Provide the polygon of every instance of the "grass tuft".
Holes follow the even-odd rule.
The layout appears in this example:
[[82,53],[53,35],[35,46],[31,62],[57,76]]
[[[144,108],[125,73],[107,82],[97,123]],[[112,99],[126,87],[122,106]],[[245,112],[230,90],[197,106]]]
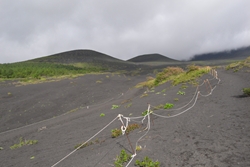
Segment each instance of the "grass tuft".
[[[137,84],[136,87],[137,88],[141,88],[141,87],[145,88],[145,87],[150,89],[154,87],[169,81],[172,81],[172,85],[174,86],[179,84],[181,83],[185,83],[189,82],[193,84],[195,84],[196,79],[200,77],[209,71],[212,68],[205,66],[207,67],[202,67],[193,65],[189,65],[188,67],[187,65],[187,71],[185,72],[182,68],[178,67],[170,67],[166,68],[161,72],[160,72],[157,74],[155,79],[152,77],[146,79],[148,80]],[[183,89],[187,88],[185,87],[187,86],[183,86]]]
[[243,88],[243,91],[244,95],[250,96],[250,88]]
[[154,161],[148,157],[146,155],[142,161],[138,160],[136,160],[135,165],[135,166],[144,167],[159,167],[160,166],[160,162],[156,161]]
[[22,137],[19,138],[19,143],[15,144],[11,146],[10,147],[11,150],[18,148],[21,148],[22,146],[29,145],[37,144],[38,142],[38,140],[27,140],[25,139],[24,141]]
[[[111,129],[111,134],[112,138],[115,138],[121,135],[122,135],[122,133],[121,129],[116,128],[112,130]],[[139,124],[132,124],[128,125],[128,126],[126,130],[126,133],[129,134],[129,132],[130,132],[136,129],[140,128]]]
[[233,69],[234,71],[235,72],[236,72],[243,68],[244,67],[250,67],[250,57],[246,58],[246,59],[242,61],[238,61],[230,64],[227,66],[226,65],[226,70],[228,70]]

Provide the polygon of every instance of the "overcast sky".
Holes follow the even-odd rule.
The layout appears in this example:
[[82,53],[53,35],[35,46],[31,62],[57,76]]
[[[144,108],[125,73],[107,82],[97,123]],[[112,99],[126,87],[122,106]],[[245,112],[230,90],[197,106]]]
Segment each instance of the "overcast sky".
[[176,59],[187,59],[196,54],[233,49],[250,45],[250,0],[0,0],[0,63],[8,63],[26,60],[71,50],[80,49],[90,49],[101,52],[120,59],[125,60],[142,54],[157,53]]

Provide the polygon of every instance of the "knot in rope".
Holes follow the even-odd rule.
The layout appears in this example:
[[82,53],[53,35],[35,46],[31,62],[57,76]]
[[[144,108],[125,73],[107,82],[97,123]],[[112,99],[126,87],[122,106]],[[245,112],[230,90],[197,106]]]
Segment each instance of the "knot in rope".
[[127,128],[125,126],[121,126],[122,135],[124,135]]

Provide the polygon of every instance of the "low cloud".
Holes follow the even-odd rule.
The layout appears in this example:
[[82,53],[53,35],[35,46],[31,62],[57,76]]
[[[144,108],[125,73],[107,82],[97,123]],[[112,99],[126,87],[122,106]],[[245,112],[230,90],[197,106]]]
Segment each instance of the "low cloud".
[[0,63],[8,63],[26,60],[75,49],[90,49],[98,51],[120,59],[126,60],[141,54],[155,53],[159,53],[175,59],[187,59],[194,55],[209,52],[214,52],[232,49],[250,45],[250,10],[249,12],[250,1],[240,0],[239,1],[231,0],[226,1],[220,0],[209,0],[201,1],[197,0],[185,1],[142,1],[144,0],[134,1],[130,0],[124,1],[117,1],[111,0],[103,1],[99,0],[85,1],[76,0],[68,1],[48,1],[50,0],[36,1],[26,0],[21,2],[17,0],[10,1],[2,0],[0,3],[0,42],[1,50]]

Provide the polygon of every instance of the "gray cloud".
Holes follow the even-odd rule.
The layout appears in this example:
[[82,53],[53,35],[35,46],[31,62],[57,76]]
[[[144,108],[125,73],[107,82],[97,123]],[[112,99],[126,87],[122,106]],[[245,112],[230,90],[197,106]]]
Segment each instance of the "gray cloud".
[[11,1],[5,0],[0,1],[0,46],[1,50],[0,57],[0,63],[6,63],[26,60],[60,52],[77,49],[92,49],[125,60],[141,54],[150,53],[159,53],[172,58],[179,59],[187,59],[195,54],[227,50],[250,45],[250,10],[249,12],[250,1],[240,0],[230,0],[226,1],[222,0],[213,0],[167,1],[163,0],[155,1],[146,1],[140,0],[136,1],[128,0],[124,1],[108,0],[103,1],[99,0],[84,1],[76,0],[58,0],[53,1],[45,0],[41,1],[23,0],[24,1],[14,0]]

